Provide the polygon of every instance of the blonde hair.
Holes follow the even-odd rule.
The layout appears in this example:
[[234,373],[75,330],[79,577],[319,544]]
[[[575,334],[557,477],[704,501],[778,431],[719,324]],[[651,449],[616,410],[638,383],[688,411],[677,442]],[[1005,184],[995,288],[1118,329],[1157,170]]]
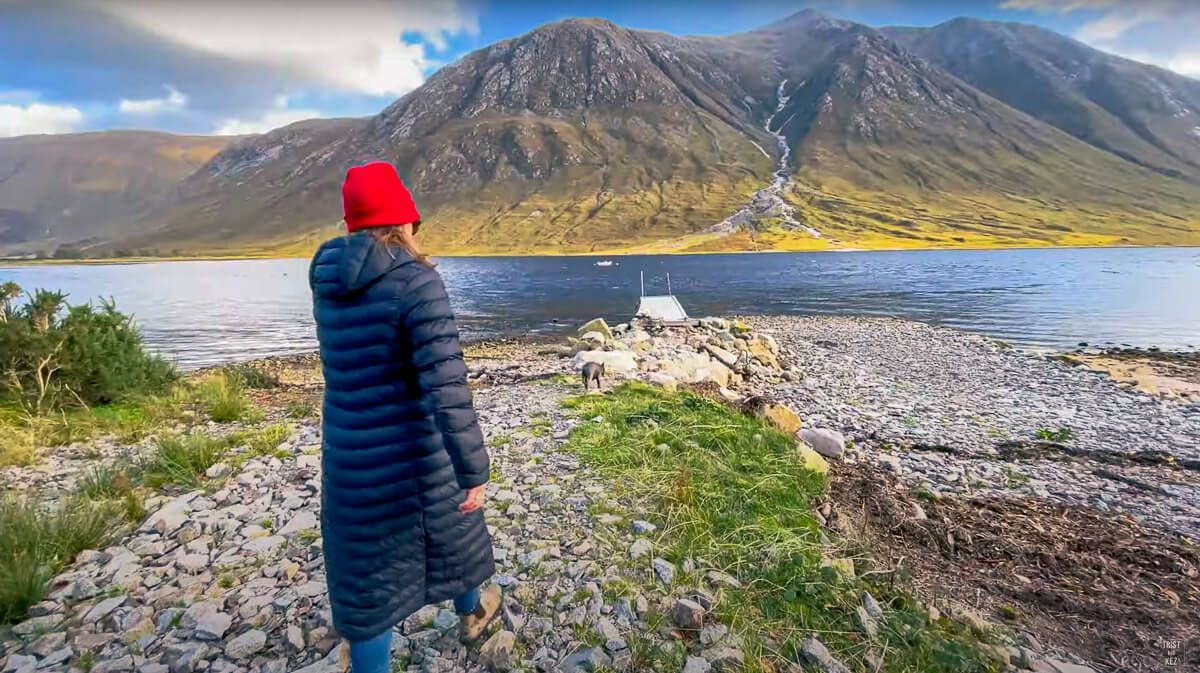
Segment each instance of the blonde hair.
[[398,248],[404,250],[419,263],[431,268],[437,265],[421,251],[417,244],[413,233],[419,225],[419,221],[410,227],[402,225],[372,228],[371,233],[378,241],[392,248]]

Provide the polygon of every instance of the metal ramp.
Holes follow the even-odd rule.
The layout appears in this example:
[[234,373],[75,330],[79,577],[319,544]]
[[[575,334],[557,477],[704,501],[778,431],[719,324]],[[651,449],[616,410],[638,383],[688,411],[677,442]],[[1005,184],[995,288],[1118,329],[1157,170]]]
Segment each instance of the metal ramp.
[[644,272],[641,272],[641,295],[636,317],[647,318],[660,321],[667,324],[686,324],[690,320],[686,312],[676,297],[671,294],[670,275],[667,274],[668,294],[647,296],[645,292],[644,281]]

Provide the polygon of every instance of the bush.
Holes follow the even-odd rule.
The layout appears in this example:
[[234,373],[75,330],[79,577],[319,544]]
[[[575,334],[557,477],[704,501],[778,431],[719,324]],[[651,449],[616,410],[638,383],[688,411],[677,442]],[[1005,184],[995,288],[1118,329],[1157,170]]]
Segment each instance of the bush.
[[0,404],[18,408],[30,415],[48,415],[76,408],[109,404],[130,398],[134,395],[163,391],[175,377],[174,369],[159,357],[147,352],[130,318],[119,312],[111,301],[67,306],[64,294],[40,290],[34,292],[22,306],[14,307],[12,303],[19,288],[9,282],[0,288]]
[[9,495],[0,499],[0,624],[22,619],[29,607],[41,600],[50,579],[64,568],[80,551],[102,547],[113,534],[110,524],[113,514],[112,506],[75,499],[62,502],[57,508],[37,506],[24,499]]

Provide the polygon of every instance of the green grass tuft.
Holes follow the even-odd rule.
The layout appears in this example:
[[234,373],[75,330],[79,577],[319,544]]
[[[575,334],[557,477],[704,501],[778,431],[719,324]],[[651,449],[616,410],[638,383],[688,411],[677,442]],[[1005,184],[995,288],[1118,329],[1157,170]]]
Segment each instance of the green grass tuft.
[[115,513],[111,505],[76,498],[63,501],[55,508],[40,506],[13,495],[0,497],[0,624],[22,619],[28,608],[42,599],[48,581],[68,564],[80,551],[101,547],[120,530],[110,525]]
[[199,434],[190,434],[181,436],[169,436],[158,439],[153,452],[142,467],[143,481],[147,487],[156,488],[170,484],[195,488],[200,486],[206,470],[221,460],[230,446],[229,439],[218,439]]

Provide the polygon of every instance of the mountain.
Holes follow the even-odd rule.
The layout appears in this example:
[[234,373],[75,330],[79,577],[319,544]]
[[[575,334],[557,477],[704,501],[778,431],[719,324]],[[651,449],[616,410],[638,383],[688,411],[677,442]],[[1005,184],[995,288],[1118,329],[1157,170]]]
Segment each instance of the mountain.
[[[719,221],[771,174],[772,158],[761,148],[771,137],[745,119],[745,112],[722,89],[731,76],[709,63],[703,42],[623,29],[603,20],[567,20],[477,51],[435,73],[425,84],[370,119],[316,132],[292,126],[230,146],[183,185],[188,196],[162,216],[163,229],[134,243],[149,245],[166,240],[187,240],[202,247],[288,241],[302,248],[331,233],[340,216],[339,188],[347,166],[379,157],[393,162],[416,195],[433,249],[463,252],[582,251],[684,236]],[[295,239],[296,232],[317,232],[307,238]]]
[[1168,175],[1200,177],[1200,82],[1158,68],[1108,54],[1047,30],[1033,26],[961,18],[928,29],[886,28],[881,31],[907,48],[981,90],[1096,147]]
[[[1036,28],[963,19],[924,29],[877,29],[806,10],[754,31],[722,37],[684,37],[623,28],[602,20],[567,19],[476,51],[435,73],[421,86],[370,118],[309,121],[234,141],[174,185],[120,234],[89,249],[97,254],[132,249],[184,254],[305,253],[338,230],[340,183],[348,166],[376,158],[393,162],[411,188],[424,215],[423,239],[433,253],[493,253],[1200,243],[1197,81],[1121,59]],[[0,223],[25,231],[24,210],[6,220],[7,199],[0,197]]]
[[47,250],[58,244],[126,236],[139,219],[170,201],[174,187],[216,155],[231,139],[222,137],[193,137],[149,132],[117,131],[95,133],[29,136],[0,139],[0,245],[9,250]]

